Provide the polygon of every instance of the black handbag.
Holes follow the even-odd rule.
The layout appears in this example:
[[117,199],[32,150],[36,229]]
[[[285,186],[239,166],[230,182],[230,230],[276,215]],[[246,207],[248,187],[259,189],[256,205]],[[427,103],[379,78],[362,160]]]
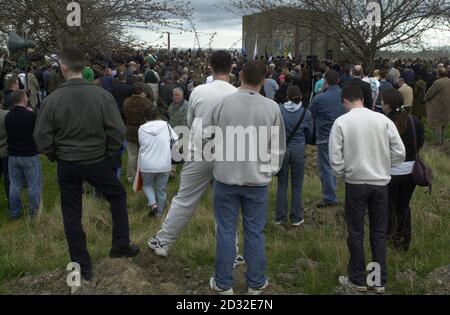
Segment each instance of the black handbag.
[[172,160],[172,165],[177,165],[182,164],[184,163],[184,159],[181,153],[180,154],[180,149],[177,145],[177,141],[173,138],[172,133],[172,131],[170,125],[167,123],[169,133],[170,141],[170,145]]
[[416,160],[413,168],[412,177],[414,182],[420,187],[428,187],[430,195],[432,193],[433,181],[433,173],[430,167],[421,159],[418,146],[417,139],[416,127],[413,119],[410,115],[409,118],[412,125],[414,141],[415,148],[416,154]]

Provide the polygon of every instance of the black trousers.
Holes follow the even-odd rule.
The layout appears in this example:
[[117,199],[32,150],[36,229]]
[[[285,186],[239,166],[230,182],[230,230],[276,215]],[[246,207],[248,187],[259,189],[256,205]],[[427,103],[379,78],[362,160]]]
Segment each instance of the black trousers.
[[125,189],[112,170],[110,165],[106,160],[95,164],[87,165],[81,165],[62,161],[58,161],[58,181],[61,192],[61,205],[63,217],[65,233],[72,262],[80,263],[82,275],[90,275],[92,272],[92,266],[90,257],[87,249],[86,238],[82,225],[82,189],[83,181],[87,181],[91,185],[100,193],[104,196],[111,206],[113,226],[112,231],[112,246],[115,248],[129,245],[130,241],[129,236],[129,226],[127,204],[127,195]]
[[406,175],[404,176],[392,176],[392,179],[389,185],[389,221],[387,234],[389,239],[393,241],[396,246],[403,249],[408,250],[411,242],[411,233],[412,231],[410,202],[417,185],[413,181],[412,175]]
[[3,157],[5,158],[0,158],[0,176],[3,176],[4,186],[6,198],[6,201],[7,199],[9,204],[9,192],[10,188],[9,169],[8,162],[9,158],[7,157]]
[[373,262],[378,263],[381,268],[381,285],[383,286],[387,284],[386,241],[386,234],[388,222],[388,186],[354,185],[346,184],[346,218],[348,230],[348,237],[347,242],[350,254],[350,259],[348,267],[348,274],[351,281],[356,285],[363,286],[367,286],[365,253],[364,248],[365,214],[368,209],[369,218],[370,240]]

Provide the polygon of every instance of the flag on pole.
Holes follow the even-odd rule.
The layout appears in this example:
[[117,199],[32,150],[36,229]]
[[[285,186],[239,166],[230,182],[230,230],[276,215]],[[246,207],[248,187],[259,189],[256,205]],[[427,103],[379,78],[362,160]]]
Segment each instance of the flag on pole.
[[255,48],[253,56],[254,61],[258,55],[258,36],[256,36]]

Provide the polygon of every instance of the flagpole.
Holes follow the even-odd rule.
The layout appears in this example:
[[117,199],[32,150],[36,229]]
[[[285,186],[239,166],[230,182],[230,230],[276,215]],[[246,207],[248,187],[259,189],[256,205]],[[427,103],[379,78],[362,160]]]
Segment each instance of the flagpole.
[[255,49],[254,52],[253,59],[255,60],[257,56],[258,50],[258,35],[256,35]]

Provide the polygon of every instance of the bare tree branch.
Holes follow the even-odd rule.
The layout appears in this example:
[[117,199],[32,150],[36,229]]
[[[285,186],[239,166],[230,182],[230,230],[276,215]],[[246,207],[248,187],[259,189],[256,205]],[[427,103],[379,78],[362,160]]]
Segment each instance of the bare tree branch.
[[[423,34],[430,29],[450,24],[450,0],[375,0],[381,6],[380,26],[372,26],[367,23],[368,12],[367,7],[369,0],[364,1],[358,0],[255,0],[250,2],[243,0],[228,0],[226,7],[245,15],[264,12],[280,23],[288,23],[294,26],[313,30],[331,39],[338,41],[355,57],[366,63],[372,63],[380,49],[390,48],[400,45],[417,45],[420,41]],[[309,19],[305,13],[309,11]]]

